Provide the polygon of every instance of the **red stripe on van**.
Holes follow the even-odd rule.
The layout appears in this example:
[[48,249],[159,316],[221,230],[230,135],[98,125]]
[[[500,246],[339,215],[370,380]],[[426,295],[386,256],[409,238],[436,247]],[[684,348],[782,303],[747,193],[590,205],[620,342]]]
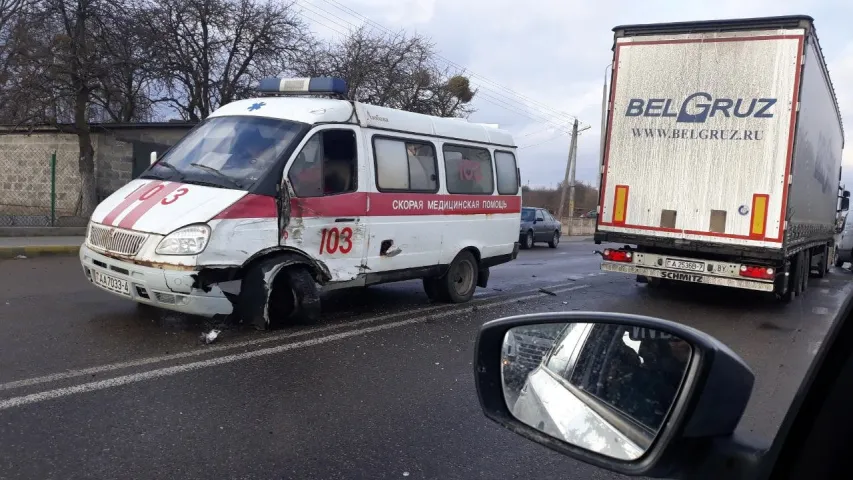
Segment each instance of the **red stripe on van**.
[[[497,214],[512,214],[521,212],[521,198],[516,196],[468,195],[400,193],[363,193],[359,192],[322,197],[304,198],[295,198],[291,200],[291,215],[295,217],[410,216]],[[269,218],[275,218],[277,214],[274,197],[249,194],[222,211],[214,219]]]
[[141,195],[148,189],[142,190],[143,187],[152,187],[161,184],[162,182],[154,181],[146,184],[142,184],[132,191],[115,207],[105,216],[101,223],[104,225],[113,225],[113,222],[131,205],[140,199]]
[[166,184],[161,184],[144,189],[138,200],[143,200],[135,207],[119,222],[118,226],[121,228],[131,229],[139,219],[143,216],[168,195],[183,185],[177,182]]

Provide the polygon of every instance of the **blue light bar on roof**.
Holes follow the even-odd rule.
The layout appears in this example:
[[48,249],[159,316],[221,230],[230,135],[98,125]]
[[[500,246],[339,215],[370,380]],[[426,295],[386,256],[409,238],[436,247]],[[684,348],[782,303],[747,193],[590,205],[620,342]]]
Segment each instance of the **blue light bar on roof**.
[[334,77],[315,77],[313,78],[268,78],[260,80],[257,90],[263,93],[306,95],[314,94],[323,95],[333,94],[338,95],[346,95],[348,89],[346,83],[343,79]]

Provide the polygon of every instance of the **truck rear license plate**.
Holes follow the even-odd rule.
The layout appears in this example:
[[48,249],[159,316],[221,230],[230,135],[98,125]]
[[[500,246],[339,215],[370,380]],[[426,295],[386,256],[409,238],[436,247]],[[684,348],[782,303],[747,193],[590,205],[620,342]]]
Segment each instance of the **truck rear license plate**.
[[681,270],[692,271],[700,272],[705,270],[705,263],[701,262],[697,262],[681,260],[670,259],[666,259],[665,264],[666,268],[672,268]]
[[108,275],[106,275],[96,270],[91,270],[93,279],[98,285],[111,291],[124,295],[130,296],[129,282],[125,280]]

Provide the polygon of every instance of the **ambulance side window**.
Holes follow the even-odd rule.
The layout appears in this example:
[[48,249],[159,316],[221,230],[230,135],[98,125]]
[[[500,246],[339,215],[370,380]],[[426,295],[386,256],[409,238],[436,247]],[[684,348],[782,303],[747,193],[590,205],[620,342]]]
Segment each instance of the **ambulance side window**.
[[355,131],[347,129],[330,129],[318,132],[311,137],[294,160],[288,173],[288,178],[297,197],[315,197],[333,195],[357,191],[357,147]]
[[447,193],[456,194],[492,194],[494,190],[494,180],[491,155],[489,150],[481,148],[446,144],[443,148],[445,166]]

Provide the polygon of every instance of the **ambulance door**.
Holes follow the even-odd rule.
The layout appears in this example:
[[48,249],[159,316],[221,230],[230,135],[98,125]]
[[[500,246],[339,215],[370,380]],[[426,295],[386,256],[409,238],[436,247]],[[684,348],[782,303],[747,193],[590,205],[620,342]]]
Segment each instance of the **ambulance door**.
[[366,192],[367,178],[362,152],[363,147],[358,128],[344,125],[328,125],[317,127],[308,134],[285,169],[284,176],[289,182],[293,195],[289,222],[283,234],[282,245],[293,247],[302,251],[326,265],[334,282],[353,280],[359,275],[364,258],[367,233],[365,218],[368,200]]

